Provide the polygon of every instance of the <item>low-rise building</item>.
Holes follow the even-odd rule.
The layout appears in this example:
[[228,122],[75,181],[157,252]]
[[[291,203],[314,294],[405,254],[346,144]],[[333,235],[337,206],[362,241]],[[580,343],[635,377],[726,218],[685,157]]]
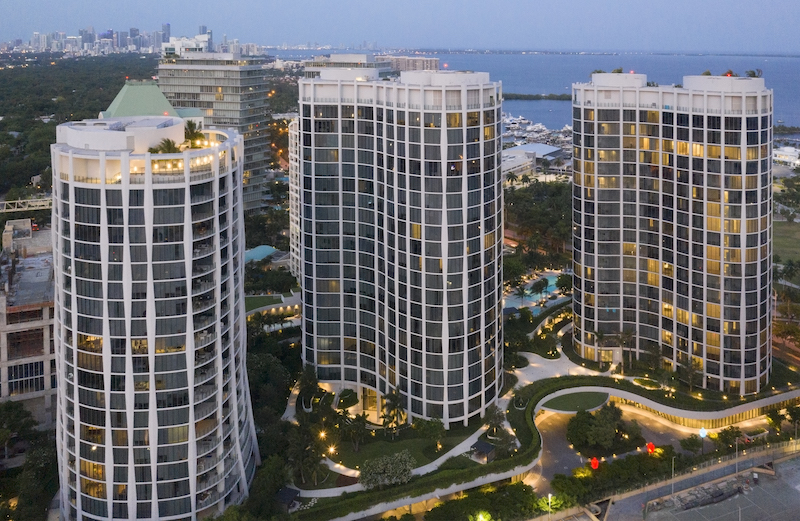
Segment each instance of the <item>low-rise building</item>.
[[795,168],[800,166],[800,149],[793,147],[781,147],[773,149],[773,162],[775,163],[784,164],[789,166]]
[[56,383],[55,356],[53,342],[53,319],[54,293],[53,262],[49,231],[31,232],[30,220],[26,219],[28,232],[19,226],[11,225],[11,229],[17,233],[12,245],[0,254],[0,400],[20,400],[44,429],[54,426],[56,406]]
[[331,54],[316,56],[303,64],[305,78],[319,78],[321,71],[328,69],[360,69],[375,70],[381,78],[392,75],[394,71],[389,61],[376,61],[375,56],[367,54],[356,54],[345,53],[341,54]]
[[392,70],[399,71],[428,70],[440,70],[440,64],[439,58],[415,56],[402,56],[380,55],[375,57],[375,60],[379,62],[387,62],[391,64]]

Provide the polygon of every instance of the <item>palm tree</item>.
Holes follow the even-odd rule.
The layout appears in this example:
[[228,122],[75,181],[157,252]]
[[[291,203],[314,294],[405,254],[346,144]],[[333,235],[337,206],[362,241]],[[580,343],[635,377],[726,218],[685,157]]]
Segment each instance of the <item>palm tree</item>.
[[532,291],[538,294],[541,299],[544,292],[546,292],[549,286],[549,279],[543,278],[536,281],[531,287]]
[[526,289],[524,285],[521,285],[516,287],[514,294],[521,300],[521,307],[525,306],[524,305],[524,301],[526,294]]
[[178,145],[172,140],[167,138],[163,138],[157,146],[148,148],[148,152],[157,154],[164,153],[180,153],[181,151]]
[[184,136],[186,141],[188,141],[191,148],[199,148],[197,141],[201,141],[205,139],[205,135],[201,132],[195,121],[191,120],[186,120],[184,131]]
[[620,345],[623,349],[623,362],[624,360],[624,354],[627,349],[628,355],[629,366],[632,370],[633,360],[633,354],[629,348],[634,339],[635,332],[629,329],[625,329],[617,335]]
[[311,477],[316,482],[316,471],[322,458],[322,454],[317,441],[309,428],[305,424],[298,427],[293,428],[290,434],[287,447],[287,457],[290,468],[300,476],[302,483],[306,483],[306,478]]
[[797,264],[794,260],[788,260],[784,265],[783,269],[781,273],[781,277],[785,280],[789,281],[794,278],[797,274],[800,267]]
[[545,158],[546,159],[542,159],[541,163],[542,167],[542,173],[546,176],[549,174],[550,162],[549,160]]
[[346,428],[352,443],[354,452],[359,452],[361,443],[366,439],[368,431],[367,422],[367,414],[362,412],[362,413],[353,417],[350,421]]
[[517,174],[513,173],[509,173],[506,177],[506,181],[510,184],[514,184],[518,179],[518,178]]
[[601,331],[594,331],[594,334],[596,338],[596,344],[599,348],[600,347],[604,345],[605,338],[605,334]]
[[523,185],[527,186],[531,182],[531,178],[529,174],[525,173],[527,174],[522,174],[520,177],[520,181]]
[[403,398],[396,389],[391,391],[383,396],[383,413],[381,417],[384,429],[391,428],[392,436],[393,440],[400,425],[405,422],[405,410],[403,402]]

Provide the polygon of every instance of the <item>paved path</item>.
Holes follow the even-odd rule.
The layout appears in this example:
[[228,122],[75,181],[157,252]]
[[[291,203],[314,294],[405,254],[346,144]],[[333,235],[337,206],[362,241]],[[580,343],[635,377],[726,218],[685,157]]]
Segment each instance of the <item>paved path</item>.
[[[519,385],[523,386],[540,379],[570,374],[599,374],[584,367],[575,365],[563,353],[559,359],[550,360],[531,353],[521,352],[529,361],[528,366],[514,371],[519,381]],[[470,451],[471,446],[477,441],[486,429],[483,425],[455,447],[434,461],[416,468],[411,472],[415,475],[423,475],[434,471],[449,458],[455,457]],[[352,485],[348,487],[314,490],[301,490],[300,495],[304,497],[332,497],[340,495],[344,491],[360,490],[359,485]],[[295,412],[298,386],[292,391],[283,419],[293,420]],[[348,475],[358,475],[358,471],[336,464],[326,462],[326,466],[337,472]],[[512,393],[508,393],[505,397],[499,399],[497,404],[503,411],[508,408]],[[505,426],[511,433],[511,427],[506,419]]]

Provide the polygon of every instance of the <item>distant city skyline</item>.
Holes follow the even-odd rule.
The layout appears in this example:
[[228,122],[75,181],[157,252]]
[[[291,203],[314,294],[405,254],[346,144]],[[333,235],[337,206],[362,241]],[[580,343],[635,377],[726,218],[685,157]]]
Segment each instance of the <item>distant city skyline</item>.
[[0,0],[0,41],[30,40],[34,32],[47,33],[62,31],[72,35],[89,26],[100,32],[110,29],[126,31],[132,26],[144,31],[158,31],[165,23],[170,23],[172,36],[193,36],[202,24],[213,30],[217,40],[224,34],[241,41],[273,46],[312,44],[339,46],[361,46],[377,42],[378,47],[458,49],[673,52],[800,54],[800,41],[795,36],[800,14],[792,0],[777,0],[760,4],[747,0],[689,0],[657,1],[644,5],[634,0],[616,0],[612,3],[581,0],[535,4],[525,0],[500,0],[491,3],[468,0],[409,1],[394,3],[377,3],[364,0],[351,0],[343,2],[300,0],[293,2],[229,0],[226,10],[217,10],[211,2],[199,1],[189,10],[185,5],[144,0],[114,4],[97,0],[43,0],[29,4]]

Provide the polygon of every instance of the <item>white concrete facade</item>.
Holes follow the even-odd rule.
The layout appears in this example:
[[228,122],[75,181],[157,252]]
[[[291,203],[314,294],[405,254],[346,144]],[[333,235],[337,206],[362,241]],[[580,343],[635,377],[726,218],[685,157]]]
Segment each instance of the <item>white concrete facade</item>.
[[637,74],[593,74],[591,83],[573,84],[574,150],[574,274],[575,344],[579,354],[598,361],[623,362],[623,351],[638,359],[645,354],[658,356],[665,367],[675,370],[695,364],[702,378],[696,377],[698,386],[739,395],[758,392],[765,386],[771,370],[772,192],[772,93],[761,78],[685,76],[683,86],[648,86],[646,76]]
[[787,147],[774,148],[773,153],[773,161],[776,163],[785,164],[793,168],[800,166],[800,149],[793,147]]
[[410,418],[441,418],[446,425],[467,421],[495,402],[502,386],[502,280],[503,196],[500,163],[501,86],[485,73],[447,72],[405,72],[395,81],[379,81],[374,70],[321,70],[321,78],[300,80],[300,120],[294,130],[297,136],[298,172],[289,193],[296,193],[299,230],[295,237],[304,303],[304,362],[315,365],[320,379],[335,389],[357,389],[363,409],[379,422],[383,396],[396,389]]
[[184,121],[176,117],[142,117],[80,121],[60,125],[52,148],[55,297],[55,344],[58,380],[57,442],[62,520],[138,519],[193,520],[216,514],[246,498],[259,459],[245,365],[246,341],[243,283],[242,137],[235,132],[206,129],[200,148],[184,148],[181,153],[151,154],[147,149],[168,137],[182,143]]

